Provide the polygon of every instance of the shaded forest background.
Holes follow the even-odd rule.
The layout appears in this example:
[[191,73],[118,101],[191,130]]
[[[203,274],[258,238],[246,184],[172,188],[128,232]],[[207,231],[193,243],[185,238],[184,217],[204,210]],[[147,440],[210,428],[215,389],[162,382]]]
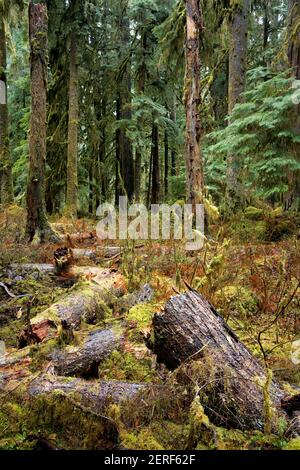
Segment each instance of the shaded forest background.
[[[185,94],[189,85],[185,72],[185,3],[170,0],[158,3],[154,0],[116,1],[48,0],[48,14],[48,56],[46,187],[46,207],[49,214],[94,215],[100,202],[115,200],[125,191],[130,198],[148,203],[184,201],[186,193]],[[299,5],[297,1],[278,0],[249,2],[204,0],[202,4],[203,27],[200,33],[201,98],[199,122],[201,126],[201,148],[207,206],[218,206],[222,214],[249,206],[259,206],[258,201],[296,211],[299,206],[299,125],[297,99],[297,88],[293,88],[294,79],[299,77]],[[13,200],[6,181],[12,172],[14,198],[17,203],[25,205],[28,171],[30,104],[30,68],[27,12],[21,3],[1,0],[2,24],[6,32],[9,133],[9,157],[2,160],[2,203]]]

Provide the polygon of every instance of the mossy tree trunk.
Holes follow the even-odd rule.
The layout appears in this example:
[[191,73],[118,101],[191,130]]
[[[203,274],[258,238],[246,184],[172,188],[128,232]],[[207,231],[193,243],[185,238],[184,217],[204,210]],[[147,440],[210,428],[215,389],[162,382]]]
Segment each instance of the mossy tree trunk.
[[29,3],[29,30],[30,52],[31,78],[31,104],[30,127],[29,150],[29,171],[27,191],[27,214],[26,237],[30,241],[32,241],[38,229],[40,237],[41,242],[52,239],[57,239],[47,220],[45,200],[45,176],[46,154],[46,103],[47,81],[47,8],[45,4],[37,4]]
[[[129,51],[131,38],[130,35],[130,23],[128,17],[126,17],[127,11],[127,2],[121,1],[120,15],[118,27],[120,36],[120,56],[121,62],[117,79],[117,96],[116,103],[117,121],[124,120],[130,121],[132,117],[131,103],[132,101],[131,90],[132,86],[131,67],[130,53]],[[126,130],[123,126],[116,131],[116,174],[115,191],[116,205],[119,201],[119,196],[126,195],[131,201],[134,194],[134,167],[132,147],[131,141],[126,134]],[[128,57],[122,59],[121,51],[125,49]]]
[[78,202],[78,172],[77,168],[78,154],[78,133],[79,111],[78,69],[77,58],[77,34],[73,31],[71,35],[70,54],[69,85],[69,102],[68,125],[68,142],[67,165],[67,180],[66,201],[65,214],[72,218],[77,216]]
[[7,67],[6,50],[6,43],[4,17],[0,18],[0,186],[1,189],[0,194],[0,203],[5,204],[10,204],[13,200],[13,194],[12,171],[9,148],[8,117],[7,90],[6,67]]
[[[176,152],[175,148],[172,148],[171,153],[171,171],[171,176],[176,176]],[[173,122],[176,123],[176,118],[177,120],[176,113],[176,101],[174,98],[174,101],[170,117]]]
[[151,197],[151,204],[158,204],[160,196],[160,172],[159,149],[159,129],[157,124],[153,121],[152,132],[152,147],[151,152],[152,156],[151,161],[152,159],[152,176]]
[[[292,73],[296,80],[300,80],[300,0],[289,0],[288,9],[288,55],[289,65],[292,69]],[[286,209],[290,209],[292,207],[296,210],[298,210],[300,206],[300,184],[299,180],[300,172],[296,170],[288,170],[288,182],[289,190],[284,198],[284,205]],[[300,105],[295,106],[292,122],[294,122],[293,129],[300,136],[300,124],[299,120],[300,110]],[[294,153],[295,157],[299,162],[299,144],[294,144]]]
[[169,188],[168,184],[169,178],[169,139],[167,130],[165,130],[164,149],[164,195],[166,199],[168,196],[168,192]]
[[201,100],[200,91],[201,66],[200,55],[200,37],[203,27],[203,19],[200,0],[186,0],[186,35],[185,52],[186,62],[185,85],[186,135],[186,190],[188,203],[192,205],[195,213],[196,204],[203,203],[204,191],[203,164],[200,148],[201,132],[200,109]]
[[[249,0],[242,0],[238,3],[231,0],[233,10],[229,19],[229,74],[228,97],[228,111],[230,115],[234,108],[241,98],[241,95],[245,89],[247,58],[247,43],[248,33],[249,11]],[[241,201],[241,189],[239,179],[238,162],[236,156],[230,153],[227,157],[227,192],[226,196],[228,212],[233,212],[238,208]]]
[[[139,68],[137,72],[137,89],[138,93],[143,95],[145,92],[146,83],[147,75],[147,65],[146,61],[147,59],[148,37],[148,32],[147,28],[144,24],[145,15],[141,11],[141,19],[144,25],[141,31],[141,47],[142,51],[141,58],[141,63]],[[140,202],[141,194],[141,177],[142,155],[140,149],[137,148],[135,158],[135,170],[134,174],[135,200],[136,202]]]

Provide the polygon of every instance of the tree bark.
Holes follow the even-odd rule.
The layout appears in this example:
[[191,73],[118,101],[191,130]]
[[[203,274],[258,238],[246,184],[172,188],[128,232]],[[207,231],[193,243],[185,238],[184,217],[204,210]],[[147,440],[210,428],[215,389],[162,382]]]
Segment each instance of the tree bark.
[[8,119],[7,85],[6,70],[7,66],[5,29],[4,18],[0,18],[0,203],[7,204],[13,202],[13,191],[12,168],[10,157],[9,146]]
[[157,124],[153,121],[152,132],[152,146],[151,150],[152,158],[151,156],[152,166],[152,176],[151,197],[151,204],[158,204],[160,196],[160,173],[159,150],[159,129]]
[[29,150],[29,173],[27,191],[27,213],[26,236],[30,242],[32,241],[38,229],[41,242],[48,240],[57,241],[57,237],[51,228],[47,220],[45,201],[45,175],[46,153],[46,103],[47,81],[47,30],[47,8],[45,4],[39,4],[29,3],[29,29],[30,51],[31,77],[31,104],[30,127]]
[[[243,429],[256,429],[263,430],[265,425],[264,418],[265,401],[264,396],[267,386],[267,377],[264,369],[229,327],[224,320],[209,303],[198,293],[194,291],[172,298],[166,305],[164,311],[156,314],[153,322],[154,328],[154,351],[157,355],[158,361],[164,363],[172,370],[181,365],[187,364],[187,372],[193,368],[189,361],[199,360],[201,365],[197,369],[197,374],[194,378],[203,395],[205,406],[208,414],[212,421],[218,425]],[[272,381],[267,392],[272,407],[276,408],[278,415],[285,415],[281,408],[281,401],[284,397],[284,392],[278,384]]]
[[165,150],[164,155],[164,195],[166,199],[168,197],[169,187],[168,181],[169,175],[169,144],[168,133],[166,129],[165,131],[164,150]]
[[[147,63],[146,63],[148,40],[147,39],[148,36],[147,27],[145,24],[145,17],[144,12],[141,12],[141,22],[142,26],[141,35],[141,43],[142,55],[141,64],[137,72],[138,77],[137,82],[137,90],[139,94],[144,94],[145,90],[147,74]],[[136,202],[140,203],[141,193],[141,174],[142,158],[141,151],[137,149],[135,157],[135,182],[134,180],[135,188],[135,198]]]
[[86,378],[98,378],[98,368],[101,362],[105,360],[114,350],[118,350],[122,348],[124,342],[124,338],[121,333],[115,329],[109,329],[105,330],[97,330],[89,333],[82,346],[78,347],[73,347],[73,346],[62,351],[57,351],[52,354],[52,363],[55,373],[62,376],[74,376]]
[[[132,147],[131,142],[126,134],[126,130],[122,127],[116,131],[116,189],[115,194],[116,204],[119,204],[119,196],[126,195],[131,202],[134,195],[134,167]],[[126,64],[120,63],[120,71],[117,78],[117,98],[116,103],[117,121],[124,120],[130,120],[132,116],[131,104],[132,100],[131,93],[132,82],[131,71],[131,61],[126,59]],[[130,25],[129,20],[126,16],[126,5],[121,10],[123,15],[120,19],[119,23],[120,39],[120,49],[124,48],[128,49],[130,45]]]
[[186,182],[187,202],[193,206],[193,212],[196,212],[195,205],[203,203],[204,197],[204,188],[203,165],[200,149],[201,131],[200,108],[201,99],[200,92],[201,65],[200,56],[200,35],[203,29],[203,19],[200,0],[186,0],[186,35],[185,52],[186,62],[185,85],[186,135]]
[[69,105],[68,128],[67,180],[66,200],[65,215],[76,219],[78,207],[78,171],[77,167],[78,153],[78,133],[79,111],[79,92],[78,75],[77,52],[77,34],[73,31],[71,35],[70,56],[69,87]]
[[[289,65],[292,70],[292,75],[296,80],[300,80],[300,0],[289,0],[288,9],[288,57]],[[284,203],[285,209],[290,209],[292,206],[295,210],[299,210],[300,204],[300,183],[299,178],[300,172],[296,170],[289,170],[287,175],[288,179],[289,190],[284,197]],[[300,136],[300,124],[299,120],[300,110],[300,105],[295,106],[294,115],[291,121],[293,123],[293,131]],[[299,144],[294,144],[293,153],[296,159],[299,161]]]
[[[247,45],[248,33],[249,11],[249,0],[242,0],[241,4],[237,4],[233,1],[233,10],[231,18],[229,20],[229,75],[228,98],[228,111],[230,115],[234,108],[241,98],[241,94],[244,92],[245,88],[247,61]],[[238,162],[235,155],[229,154],[227,157],[227,191],[226,195],[228,210],[230,212],[236,210],[240,202],[241,191],[239,179]]]

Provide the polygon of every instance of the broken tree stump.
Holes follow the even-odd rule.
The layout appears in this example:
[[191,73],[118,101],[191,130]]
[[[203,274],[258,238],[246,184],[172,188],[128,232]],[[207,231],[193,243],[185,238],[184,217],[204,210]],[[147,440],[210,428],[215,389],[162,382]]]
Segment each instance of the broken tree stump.
[[203,397],[206,411],[210,418],[215,424],[243,430],[253,429],[264,430],[265,401],[263,396],[267,393],[271,407],[277,410],[277,414],[287,417],[281,408],[281,401],[284,397],[284,393],[280,385],[272,381],[267,392],[267,378],[265,371],[258,361],[245,346],[208,301],[195,291],[191,291],[182,295],[176,296],[168,301],[163,311],[156,314],[153,321],[154,333],[154,343],[153,348],[159,363],[163,363],[172,370],[193,360],[199,360],[199,374],[194,379]]
[[53,367],[55,374],[63,376],[78,376],[86,378],[98,378],[98,368],[101,362],[107,358],[114,350],[118,350],[123,346],[124,339],[120,331],[115,328],[114,329],[96,330],[89,333],[82,346],[78,347],[71,346],[62,351],[55,351],[52,355]]
[[80,286],[79,286],[62,299],[58,301],[44,311],[40,313],[30,320],[30,325],[21,332],[19,342],[21,348],[33,342],[39,343],[54,337],[64,329],[79,329],[82,320],[89,324],[95,324],[104,318],[107,311],[106,301],[113,296],[119,296],[124,294],[125,290],[125,286],[122,276],[109,270],[95,268],[92,270],[87,270],[87,275],[90,275],[92,281]]

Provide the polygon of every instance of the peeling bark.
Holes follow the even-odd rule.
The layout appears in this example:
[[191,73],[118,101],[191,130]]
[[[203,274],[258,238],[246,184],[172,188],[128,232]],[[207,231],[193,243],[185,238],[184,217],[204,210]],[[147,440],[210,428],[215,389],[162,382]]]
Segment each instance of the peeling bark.
[[200,84],[201,75],[200,46],[200,35],[203,29],[203,19],[200,0],[186,0],[186,36],[185,51],[186,63],[185,86],[186,135],[186,172],[187,170],[186,182],[187,202],[193,206],[193,212],[196,212],[195,206],[204,202],[204,188],[203,165],[202,157],[200,149],[201,131],[200,108],[201,103]]

